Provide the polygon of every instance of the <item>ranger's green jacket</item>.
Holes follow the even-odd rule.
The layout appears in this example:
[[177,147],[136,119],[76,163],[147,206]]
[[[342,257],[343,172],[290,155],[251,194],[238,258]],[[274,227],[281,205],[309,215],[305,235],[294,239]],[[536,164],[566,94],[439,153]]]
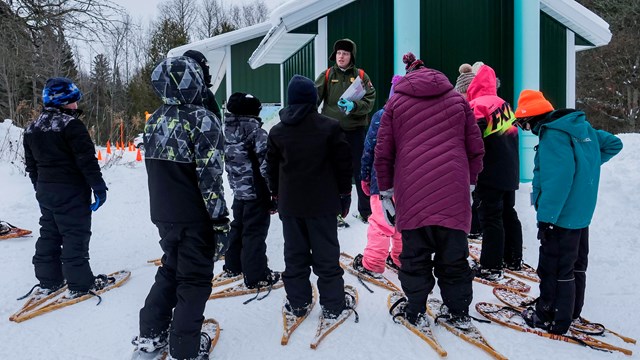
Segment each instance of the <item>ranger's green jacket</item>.
[[351,130],[368,125],[368,114],[372,111],[375,100],[376,92],[369,77],[365,72],[363,75],[362,82],[366,90],[365,96],[361,99],[354,102],[354,109],[347,115],[339,108],[337,104],[341,96],[358,76],[360,70],[352,65],[347,69],[343,71],[336,64],[329,69],[328,82],[326,76],[326,70],[319,74],[315,81],[315,85],[318,92],[318,104],[324,101],[321,113],[324,115],[338,120],[343,130]]

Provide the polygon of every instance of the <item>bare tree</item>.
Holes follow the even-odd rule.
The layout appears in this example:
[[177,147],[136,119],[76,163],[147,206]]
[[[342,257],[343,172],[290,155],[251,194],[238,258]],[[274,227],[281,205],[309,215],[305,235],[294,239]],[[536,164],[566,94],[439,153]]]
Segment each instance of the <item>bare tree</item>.
[[640,48],[637,43],[640,38],[640,1],[618,0],[578,0],[584,5],[604,18],[610,25],[613,37],[609,45],[600,48],[579,53],[578,57],[577,102],[579,107],[587,112],[589,119],[595,126],[615,132],[640,131]]
[[100,39],[110,31],[115,16],[123,12],[121,7],[108,0],[11,0],[7,2],[16,15],[24,21],[32,35],[34,45],[39,46],[39,33],[44,27],[55,26],[66,31],[67,38],[87,41]]
[[222,6],[218,0],[202,0],[202,10],[199,16],[199,26],[197,27],[196,38],[201,39],[208,38],[220,34],[220,30],[222,23],[226,21],[226,15]]
[[268,8],[265,3],[265,2],[260,0],[246,5],[242,5],[243,26],[249,26],[260,23],[266,21],[268,14]]
[[194,24],[197,20],[199,8],[195,0],[166,0],[159,5],[162,16],[162,20],[170,20],[180,26],[181,30],[190,35]]

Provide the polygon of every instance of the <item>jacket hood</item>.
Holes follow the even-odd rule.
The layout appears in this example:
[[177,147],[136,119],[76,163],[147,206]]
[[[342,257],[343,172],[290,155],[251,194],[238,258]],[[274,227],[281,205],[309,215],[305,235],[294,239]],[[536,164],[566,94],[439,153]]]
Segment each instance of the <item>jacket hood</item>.
[[281,122],[287,125],[296,125],[306,118],[309,113],[316,111],[316,106],[312,104],[293,104],[281,109],[279,113]]
[[179,57],[173,57],[162,60],[154,69],[151,76],[152,85],[156,93],[166,105],[175,105],[192,104],[199,105],[203,104],[204,89],[206,89],[204,75],[201,68],[196,61],[188,57],[181,56]]
[[394,92],[404,94],[411,97],[418,98],[423,98],[439,96],[453,89],[453,86],[444,74],[436,70],[427,68],[423,68],[409,73],[400,80],[397,83],[394,87]]
[[588,138],[590,125],[586,120],[586,116],[584,112],[571,109],[562,109],[551,112],[539,125],[540,130],[543,127],[559,130],[565,132],[574,137],[580,140],[585,140]]
[[482,96],[497,96],[497,80],[495,72],[492,68],[486,65],[482,65],[475,77],[470,84],[467,91],[467,97],[468,101],[474,100]]

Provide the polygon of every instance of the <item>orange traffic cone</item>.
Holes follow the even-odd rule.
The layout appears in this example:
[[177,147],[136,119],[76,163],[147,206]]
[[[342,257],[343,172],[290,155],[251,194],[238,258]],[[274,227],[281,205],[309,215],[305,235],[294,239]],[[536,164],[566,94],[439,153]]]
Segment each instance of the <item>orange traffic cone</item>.
[[112,153],[111,148],[110,142],[108,139],[106,147],[106,152],[107,154],[111,154]]
[[136,161],[140,162],[142,161],[142,157],[141,154],[140,149],[137,150]]
[[98,161],[102,161],[103,160],[102,155],[100,149],[97,155],[97,159]]

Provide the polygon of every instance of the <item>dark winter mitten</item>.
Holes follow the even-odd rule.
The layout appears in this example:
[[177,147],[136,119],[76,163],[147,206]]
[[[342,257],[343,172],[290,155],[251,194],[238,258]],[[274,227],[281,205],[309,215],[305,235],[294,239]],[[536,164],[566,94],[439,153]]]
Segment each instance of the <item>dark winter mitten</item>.
[[93,191],[93,195],[95,200],[90,206],[91,211],[96,211],[106,202],[107,194],[107,190],[109,190],[106,187],[102,188],[94,188]]
[[271,198],[270,202],[270,206],[269,211],[271,215],[276,214],[278,211],[278,196],[276,195],[272,195]]
[[544,222],[540,222],[537,224],[538,228],[537,236],[538,240],[542,241],[546,240],[547,235],[549,231],[553,230],[553,224]]
[[392,188],[384,191],[380,191],[380,198],[384,213],[385,219],[390,226],[395,226],[395,218],[396,214],[395,209],[395,204],[393,198],[394,189]]
[[348,215],[350,209],[351,201],[351,194],[341,194],[340,197],[341,211],[340,215],[344,218]]

